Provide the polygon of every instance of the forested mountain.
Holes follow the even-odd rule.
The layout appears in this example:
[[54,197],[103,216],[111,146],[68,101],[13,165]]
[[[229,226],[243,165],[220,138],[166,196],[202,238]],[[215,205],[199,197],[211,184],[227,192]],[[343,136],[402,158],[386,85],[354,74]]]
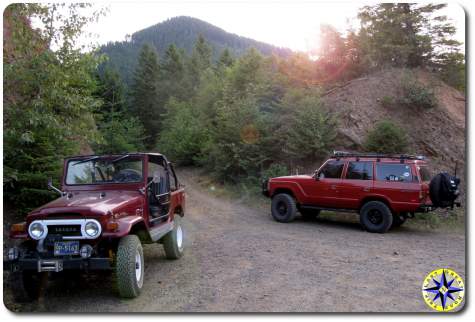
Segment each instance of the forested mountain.
[[138,55],[141,48],[145,43],[153,45],[159,53],[159,56],[163,55],[170,44],[174,44],[179,48],[184,50],[186,54],[191,54],[194,45],[200,35],[204,37],[211,46],[213,50],[213,56],[216,61],[223,49],[228,48],[233,56],[240,56],[245,53],[248,49],[253,48],[257,49],[260,53],[267,56],[273,54],[283,57],[287,57],[291,54],[291,50],[286,48],[281,48],[265,43],[231,33],[204,21],[191,17],[182,16],[172,18],[137,32],[131,35],[130,40],[119,42],[112,42],[105,45],[101,48],[101,52],[109,55],[109,63],[113,65],[118,71],[127,84],[130,83],[132,73],[136,65]]

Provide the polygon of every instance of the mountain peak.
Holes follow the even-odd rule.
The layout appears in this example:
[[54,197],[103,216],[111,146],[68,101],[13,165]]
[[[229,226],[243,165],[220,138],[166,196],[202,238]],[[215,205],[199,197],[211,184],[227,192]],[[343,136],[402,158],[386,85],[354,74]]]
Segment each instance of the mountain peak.
[[275,55],[285,57],[291,55],[291,50],[286,48],[282,48],[231,33],[198,18],[187,16],[173,17],[154,25],[136,32],[132,34],[130,41],[114,42],[109,43],[101,48],[101,52],[109,56],[109,63],[116,67],[125,81],[129,82],[136,63],[138,54],[143,44],[147,43],[152,45],[157,49],[159,56],[164,54],[166,50],[171,44],[175,44],[178,48],[182,48],[187,54],[191,53],[195,43],[201,34],[213,48],[213,57],[217,58],[224,49],[227,47],[234,56],[239,56],[243,54],[251,48],[254,48],[264,55]]

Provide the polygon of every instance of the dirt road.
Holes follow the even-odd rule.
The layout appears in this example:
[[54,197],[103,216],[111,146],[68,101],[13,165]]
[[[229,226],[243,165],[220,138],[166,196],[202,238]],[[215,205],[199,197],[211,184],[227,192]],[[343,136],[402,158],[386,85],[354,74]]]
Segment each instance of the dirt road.
[[273,221],[268,210],[252,209],[236,201],[223,200],[212,196],[196,183],[194,172],[185,171],[180,174],[187,188],[187,209],[185,225],[188,239],[185,257],[175,261],[166,260],[161,245],[148,245],[144,246],[146,266],[144,288],[141,297],[131,300],[118,299],[111,286],[112,280],[109,274],[93,277],[85,277],[71,281],[59,280],[51,283],[44,295],[37,304],[20,305],[12,302],[7,290],[4,297],[7,307],[16,311],[91,312],[232,312],[263,312],[286,311],[306,312],[387,311],[430,311],[421,298],[421,283],[427,273],[439,267],[451,267],[465,279],[465,234],[430,232],[404,226],[383,235],[363,232],[355,219],[336,222],[322,219],[313,222],[305,222],[299,219],[287,225]]

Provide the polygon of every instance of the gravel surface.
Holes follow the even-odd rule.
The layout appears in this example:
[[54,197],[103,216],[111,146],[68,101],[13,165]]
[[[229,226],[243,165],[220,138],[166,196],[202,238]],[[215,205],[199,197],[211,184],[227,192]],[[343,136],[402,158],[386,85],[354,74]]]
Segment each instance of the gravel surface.
[[250,208],[238,201],[214,197],[198,184],[195,172],[182,170],[181,177],[186,186],[187,198],[187,211],[183,222],[187,233],[185,257],[174,261],[166,260],[162,245],[145,245],[145,278],[143,292],[139,298],[129,300],[117,299],[110,274],[59,279],[51,282],[38,303],[23,305],[12,302],[8,287],[4,288],[4,303],[12,311],[80,312],[342,312],[377,311],[390,312],[432,312],[422,299],[421,286],[425,275],[436,268],[445,267],[452,268],[465,279],[465,234],[435,232],[403,226],[384,235],[367,233],[360,228],[356,216],[336,222],[326,219],[306,222],[298,218],[290,224],[277,223],[271,218],[269,209]]

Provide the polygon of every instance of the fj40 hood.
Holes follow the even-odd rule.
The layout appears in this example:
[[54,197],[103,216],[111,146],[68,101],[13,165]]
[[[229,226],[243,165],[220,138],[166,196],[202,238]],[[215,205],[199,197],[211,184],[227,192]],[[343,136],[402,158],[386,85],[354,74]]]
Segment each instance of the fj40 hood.
[[34,215],[44,215],[62,213],[82,213],[87,212],[102,215],[119,212],[127,208],[141,208],[143,205],[143,201],[144,197],[137,191],[74,191],[65,196],[59,198],[41,207],[34,210],[31,214]]

